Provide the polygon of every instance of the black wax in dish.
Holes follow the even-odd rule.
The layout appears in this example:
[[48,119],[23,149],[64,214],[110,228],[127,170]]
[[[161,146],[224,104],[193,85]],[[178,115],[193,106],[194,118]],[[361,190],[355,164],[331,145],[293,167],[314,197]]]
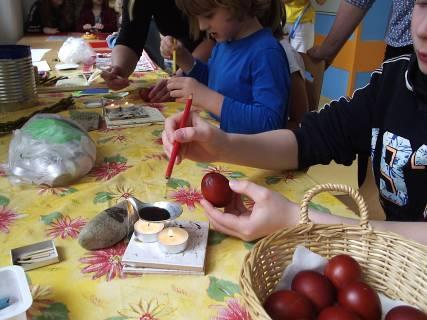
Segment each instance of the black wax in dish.
[[139,216],[142,220],[155,222],[156,221],[162,221],[170,219],[170,214],[166,209],[152,206],[154,207],[146,207],[142,208],[138,211],[139,215]]

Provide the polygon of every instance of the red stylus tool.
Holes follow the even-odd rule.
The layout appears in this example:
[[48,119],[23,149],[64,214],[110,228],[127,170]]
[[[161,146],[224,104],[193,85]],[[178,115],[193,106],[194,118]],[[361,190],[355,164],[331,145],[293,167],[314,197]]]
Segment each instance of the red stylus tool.
[[[168,180],[171,176],[176,159],[180,149],[180,143],[176,141],[175,140],[172,151],[167,168],[165,176],[166,180]],[[179,125],[179,129],[185,127],[188,120],[192,103],[192,95],[191,95],[187,98],[185,107],[184,112]]]

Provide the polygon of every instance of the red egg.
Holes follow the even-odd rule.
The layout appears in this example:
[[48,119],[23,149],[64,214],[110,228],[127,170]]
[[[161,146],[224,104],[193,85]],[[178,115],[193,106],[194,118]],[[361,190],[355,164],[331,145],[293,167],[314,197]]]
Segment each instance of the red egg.
[[296,291],[302,294],[311,301],[314,306],[318,312],[326,307],[333,305],[335,298],[335,289],[330,281],[323,275],[317,272],[308,270],[306,271],[302,271],[296,274],[292,282],[291,288]]
[[274,320],[309,320],[314,319],[314,309],[310,301],[301,294],[297,292],[289,290],[281,290],[272,293],[268,296],[263,305],[266,311],[270,317]]
[[212,203],[216,207],[224,207],[231,202],[233,192],[229,186],[229,181],[226,177],[219,173],[214,172],[210,172],[205,175],[202,180],[201,185],[201,190],[203,195],[205,199]]
[[353,282],[338,291],[338,304],[346,308],[360,316],[364,320],[380,320],[382,311],[381,308],[381,303],[378,295],[375,290],[368,285],[362,282]]
[[355,281],[360,281],[362,278],[362,274],[361,269],[359,263],[355,259],[350,256],[345,254],[341,254],[336,256],[329,260],[326,266],[324,271],[324,275],[330,280],[337,289],[343,288],[348,284]]
[[397,306],[390,310],[387,314],[385,318],[385,320],[427,320],[427,315],[423,312],[413,307],[409,306]]
[[333,307],[329,307],[322,310],[317,319],[318,320],[360,320],[360,318],[355,314],[349,310],[341,306],[331,306]]

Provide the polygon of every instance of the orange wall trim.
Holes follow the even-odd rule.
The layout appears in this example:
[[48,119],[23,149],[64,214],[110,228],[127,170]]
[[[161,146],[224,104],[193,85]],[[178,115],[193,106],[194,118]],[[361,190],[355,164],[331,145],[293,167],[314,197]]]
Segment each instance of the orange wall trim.
[[384,41],[360,41],[357,47],[357,51],[355,63],[355,71],[362,72],[370,72],[374,70],[380,66],[383,60],[386,46]]
[[[353,68],[354,60],[355,60],[356,42],[353,40],[348,40],[338,54],[334,60],[331,66],[342,69],[349,71]],[[317,34],[316,33],[315,40],[315,45],[320,45],[326,37],[321,35]]]

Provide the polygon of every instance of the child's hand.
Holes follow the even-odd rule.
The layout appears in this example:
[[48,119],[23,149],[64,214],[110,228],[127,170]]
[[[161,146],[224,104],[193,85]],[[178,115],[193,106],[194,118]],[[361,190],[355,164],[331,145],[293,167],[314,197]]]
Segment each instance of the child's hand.
[[187,71],[191,69],[193,65],[193,58],[190,52],[185,48],[181,42],[175,39],[170,36],[166,36],[161,38],[160,49],[161,55],[165,58],[172,59],[174,49],[176,52],[176,62],[183,71]]
[[90,30],[92,28],[91,24],[85,24],[84,26],[83,24],[83,29],[86,30]]
[[181,101],[183,101],[191,95],[193,96],[193,104],[197,105],[202,107],[199,102],[200,99],[203,94],[204,89],[207,87],[198,81],[193,78],[189,77],[174,77],[169,79],[167,83],[167,88],[171,97]]
[[195,113],[191,111],[188,123],[186,124],[189,126],[178,130],[183,111],[166,119],[165,124],[165,128],[162,134],[163,149],[170,158],[174,142],[176,141],[181,143],[180,153],[177,158],[177,163],[180,163],[183,158],[187,158],[194,161],[207,162],[219,161],[228,139],[228,135],[218,128],[211,125],[207,122],[203,120]]
[[[231,188],[235,193],[232,202],[224,209],[224,213],[212,206],[208,201],[204,200],[200,202],[208,218],[214,229],[223,233],[248,241],[254,240],[270,234],[282,228],[296,225],[298,222],[298,217],[299,209],[298,205],[288,200],[278,193],[248,181],[238,181],[234,180],[229,182]],[[244,205],[240,194],[247,196],[252,199],[255,203],[252,210],[247,209]]]

